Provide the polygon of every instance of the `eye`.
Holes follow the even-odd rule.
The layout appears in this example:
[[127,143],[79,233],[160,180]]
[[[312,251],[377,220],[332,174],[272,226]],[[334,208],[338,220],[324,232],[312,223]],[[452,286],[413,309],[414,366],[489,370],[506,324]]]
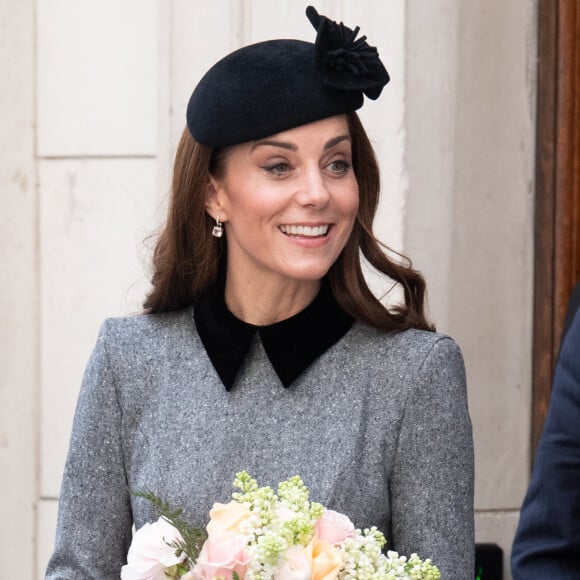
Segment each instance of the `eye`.
[[351,167],[351,163],[347,161],[342,159],[332,161],[327,167],[334,175],[341,176],[346,175]]
[[290,172],[291,168],[290,164],[286,162],[277,162],[261,166],[262,169],[268,173],[277,177],[279,176],[283,176]]

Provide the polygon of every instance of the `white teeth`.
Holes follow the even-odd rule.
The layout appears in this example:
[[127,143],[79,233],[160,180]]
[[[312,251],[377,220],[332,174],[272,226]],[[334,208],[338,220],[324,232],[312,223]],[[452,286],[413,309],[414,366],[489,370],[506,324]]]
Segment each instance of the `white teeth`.
[[298,235],[311,237],[315,237],[325,235],[329,229],[329,225],[325,225],[310,227],[312,226],[290,225],[283,225],[279,227],[283,233],[293,235]]

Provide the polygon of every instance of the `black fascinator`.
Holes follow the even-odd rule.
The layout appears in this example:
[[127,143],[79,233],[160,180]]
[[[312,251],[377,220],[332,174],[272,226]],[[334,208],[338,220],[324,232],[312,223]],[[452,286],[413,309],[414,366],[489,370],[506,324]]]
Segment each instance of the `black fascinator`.
[[187,111],[187,125],[192,135],[198,142],[214,148],[227,146],[258,139],[301,125],[329,117],[355,111],[363,105],[364,95],[371,99],[377,99],[390,77],[379,58],[377,49],[367,44],[365,35],[358,38],[359,26],[353,30],[321,15],[310,5],[305,13],[317,32],[316,44],[296,40],[278,39],[250,45],[235,51],[219,61],[204,75],[191,96]]

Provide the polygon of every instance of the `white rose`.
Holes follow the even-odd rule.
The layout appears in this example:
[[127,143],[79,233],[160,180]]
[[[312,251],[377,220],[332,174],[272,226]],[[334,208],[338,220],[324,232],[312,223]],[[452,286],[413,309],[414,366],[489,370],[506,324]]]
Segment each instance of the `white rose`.
[[310,580],[311,576],[311,558],[303,546],[291,546],[287,551],[283,562],[278,567],[274,573],[274,580]]
[[157,522],[144,524],[134,535],[127,557],[127,564],[122,567],[121,574],[121,580],[167,580],[165,573],[166,569],[184,561],[186,556],[177,557],[175,548],[168,545],[177,541],[184,541],[178,530],[164,518],[160,517]]

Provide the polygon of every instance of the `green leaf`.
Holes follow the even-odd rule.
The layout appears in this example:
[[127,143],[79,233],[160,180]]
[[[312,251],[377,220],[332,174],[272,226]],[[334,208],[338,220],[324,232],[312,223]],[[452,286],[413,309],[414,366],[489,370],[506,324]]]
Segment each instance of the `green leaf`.
[[192,563],[196,560],[207,537],[205,530],[193,527],[185,520],[181,517],[183,513],[183,509],[172,510],[170,504],[149,490],[141,491],[132,491],[130,492],[137,497],[145,499],[151,503],[159,515],[171,523],[180,533],[183,538],[183,542],[177,540],[167,544],[175,549],[177,555],[185,554]]

